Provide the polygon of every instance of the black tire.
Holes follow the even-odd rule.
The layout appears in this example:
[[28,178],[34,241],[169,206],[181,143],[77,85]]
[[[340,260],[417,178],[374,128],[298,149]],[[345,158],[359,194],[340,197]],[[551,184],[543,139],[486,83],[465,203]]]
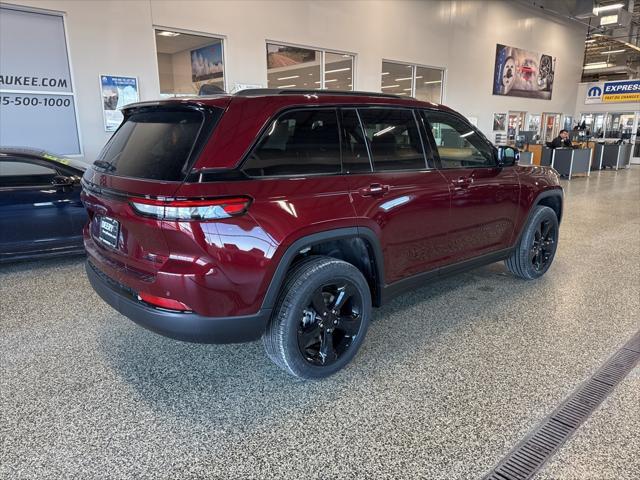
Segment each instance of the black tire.
[[534,209],[532,214],[511,257],[505,260],[506,267],[514,275],[523,279],[531,280],[541,277],[549,268],[554,258],[557,247],[559,226],[557,217],[553,209],[549,207],[538,205]]
[[263,343],[267,354],[274,363],[287,372],[302,379],[320,379],[336,373],[351,361],[361,346],[369,326],[371,315],[371,295],[367,281],[359,270],[351,264],[335,258],[320,256],[312,256],[293,267],[287,278],[270,322],[263,336]]

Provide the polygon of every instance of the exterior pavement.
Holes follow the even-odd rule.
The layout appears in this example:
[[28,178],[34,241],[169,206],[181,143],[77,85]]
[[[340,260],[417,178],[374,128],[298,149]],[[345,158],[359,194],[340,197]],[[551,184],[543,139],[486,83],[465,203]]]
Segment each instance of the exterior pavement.
[[[533,427],[640,328],[640,167],[629,170],[601,172],[567,182],[565,210],[556,262],[542,279],[529,283],[511,277],[500,263],[423,287],[378,310],[361,352],[346,370],[321,382],[299,382],[270,364],[259,342],[241,345],[195,345],[170,340],[144,330],[109,308],[93,293],[85,277],[81,258],[0,266],[0,479],[175,479],[340,479],[345,478],[478,479],[484,475]],[[640,381],[637,367],[538,476],[543,479],[638,479],[640,470]]]

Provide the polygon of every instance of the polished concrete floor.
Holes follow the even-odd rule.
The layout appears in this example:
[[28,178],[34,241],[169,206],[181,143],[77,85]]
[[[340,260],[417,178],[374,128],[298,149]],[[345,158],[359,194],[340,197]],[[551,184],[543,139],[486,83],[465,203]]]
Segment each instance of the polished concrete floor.
[[[640,169],[608,171],[566,182],[566,205],[557,257],[546,277],[529,283],[510,277],[501,263],[426,286],[378,310],[364,346],[352,365],[338,375],[321,382],[298,382],[268,362],[260,343],[220,346],[179,343],[148,332],[111,310],[89,289],[81,258],[0,266],[0,478],[5,479],[144,479],[303,479],[375,478],[478,479],[499,461],[521,438],[640,328]],[[640,470],[640,378],[637,367],[540,473],[541,479],[638,479]]]

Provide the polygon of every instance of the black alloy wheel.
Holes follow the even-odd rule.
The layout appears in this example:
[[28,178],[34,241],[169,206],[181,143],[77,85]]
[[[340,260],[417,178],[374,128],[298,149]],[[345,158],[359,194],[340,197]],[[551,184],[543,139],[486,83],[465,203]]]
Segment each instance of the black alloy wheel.
[[263,337],[263,342],[267,355],[279,368],[301,379],[318,379],[327,377],[341,370],[355,357],[364,340],[372,315],[372,302],[370,286],[360,270],[352,264],[336,258],[313,255],[299,261],[291,268]]
[[299,349],[306,360],[313,365],[324,366],[330,365],[335,362],[350,348],[359,332],[362,322],[362,299],[355,286],[349,281],[344,281],[324,285],[314,291],[307,307],[303,309],[297,337]]
[[530,252],[530,256],[533,267],[537,272],[541,272],[545,270],[549,264],[555,251],[556,229],[554,223],[549,220],[544,220],[539,222],[538,226],[534,233],[533,243]]
[[530,217],[521,234],[520,238],[511,255],[505,262],[506,266],[510,272],[516,276],[526,280],[532,280],[540,277],[546,273],[553,261],[557,250],[559,229],[558,217],[555,211],[549,207],[542,205],[538,205],[533,208]]

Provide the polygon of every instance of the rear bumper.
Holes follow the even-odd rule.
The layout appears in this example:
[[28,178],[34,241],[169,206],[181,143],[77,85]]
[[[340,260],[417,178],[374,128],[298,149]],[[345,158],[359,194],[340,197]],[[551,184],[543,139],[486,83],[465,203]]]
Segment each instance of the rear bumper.
[[181,313],[150,307],[141,302],[137,301],[116,285],[114,281],[109,281],[103,273],[87,261],[86,266],[87,275],[93,288],[103,300],[120,313],[142,326],[148,329],[165,336],[183,341],[199,343],[237,343],[258,340],[264,332],[271,313],[271,310],[262,310],[253,315],[229,317],[207,317],[198,315],[194,313]]

